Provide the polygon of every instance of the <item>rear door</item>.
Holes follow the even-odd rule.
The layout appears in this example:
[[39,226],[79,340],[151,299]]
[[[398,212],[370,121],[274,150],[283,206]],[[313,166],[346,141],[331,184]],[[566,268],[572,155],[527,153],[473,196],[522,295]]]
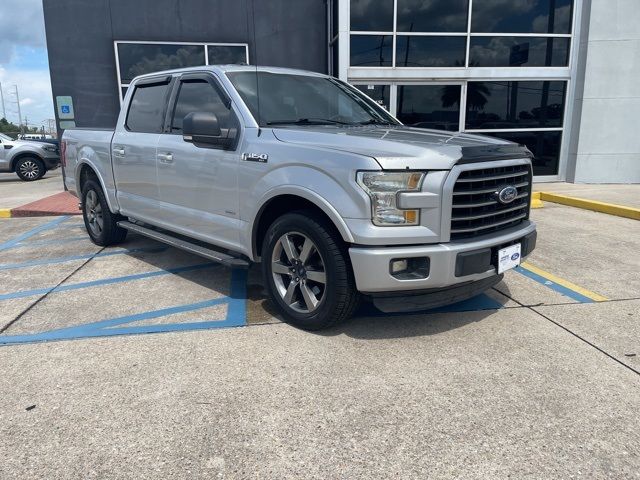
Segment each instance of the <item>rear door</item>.
[[142,80],[135,85],[124,121],[119,122],[111,146],[111,152],[119,206],[123,214],[143,220],[154,222],[158,219],[158,203],[159,199],[157,183],[156,158],[157,145],[164,127],[164,123],[172,80],[170,76]]
[[161,219],[163,223],[191,236],[232,248],[239,242],[237,182],[237,172],[240,159],[237,146],[226,149],[214,145],[198,146],[183,139],[182,130],[183,118],[191,112],[213,113],[217,116],[221,130],[233,129],[236,137],[235,145],[239,145],[240,123],[231,101],[217,79],[210,73],[184,75],[176,81],[167,121],[167,129],[160,139],[157,151],[157,164]]

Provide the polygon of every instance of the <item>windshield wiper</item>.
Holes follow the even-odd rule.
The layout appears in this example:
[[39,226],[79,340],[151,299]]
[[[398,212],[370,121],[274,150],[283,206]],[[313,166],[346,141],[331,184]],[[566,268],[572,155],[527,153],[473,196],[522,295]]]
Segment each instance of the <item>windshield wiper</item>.
[[272,121],[266,122],[266,125],[288,125],[286,124],[295,125],[329,125],[333,124],[344,125],[354,125],[351,123],[336,120],[319,118],[301,118],[303,119],[292,120]]
[[359,122],[360,125],[392,125],[392,123],[387,121],[371,119],[363,122]]

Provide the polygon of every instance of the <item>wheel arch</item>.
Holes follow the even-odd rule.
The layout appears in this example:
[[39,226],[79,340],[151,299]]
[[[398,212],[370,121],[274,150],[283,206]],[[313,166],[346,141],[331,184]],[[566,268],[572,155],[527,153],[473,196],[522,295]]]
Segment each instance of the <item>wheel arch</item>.
[[333,226],[345,242],[353,243],[354,239],[346,224],[334,207],[323,198],[309,190],[301,189],[293,191],[282,191],[271,195],[265,198],[254,219],[251,238],[251,251],[254,259],[258,259],[261,254],[263,241],[267,230],[275,219],[286,213],[303,210],[311,210],[315,212]]
[[34,157],[41,161],[45,167],[46,170],[46,165],[43,157],[38,154],[34,152],[28,151],[18,152],[11,160],[10,167],[10,172],[15,172],[16,165],[19,160],[26,157]]
[[92,178],[98,181],[101,187],[109,208],[112,213],[117,213],[117,210],[114,210],[113,206],[110,200],[106,186],[102,178],[98,172],[98,169],[87,160],[85,159],[81,159],[76,168],[76,181],[78,198],[82,201],[82,187],[84,182]]

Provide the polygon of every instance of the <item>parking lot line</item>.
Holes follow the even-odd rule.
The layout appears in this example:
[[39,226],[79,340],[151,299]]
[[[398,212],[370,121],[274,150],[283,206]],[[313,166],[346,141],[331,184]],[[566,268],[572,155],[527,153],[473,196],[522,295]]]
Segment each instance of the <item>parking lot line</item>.
[[[238,327],[246,325],[246,282],[247,274],[246,270],[233,269],[231,273],[231,283],[230,296],[133,314],[65,328],[30,334],[12,335],[0,335],[0,345],[6,345],[86,338],[108,336],[156,333]],[[132,323],[200,310],[227,303],[227,313],[225,318],[220,320],[209,320],[178,323],[124,326]]]
[[8,249],[14,247],[21,242],[33,236],[56,227],[71,217],[69,216],[62,216],[44,224],[34,228],[18,236],[13,239],[0,244],[0,251]]
[[19,242],[14,248],[26,247],[35,246],[42,246],[59,244],[64,243],[65,245],[71,242],[82,241],[88,241],[90,240],[89,236],[85,234],[85,235],[73,237],[56,238],[52,239],[34,240]]
[[582,303],[589,303],[607,301],[608,298],[591,291],[543,270],[527,262],[525,262],[514,270],[558,292]]
[[4,294],[0,294],[0,301],[18,298],[55,293],[66,291],[126,282],[166,275],[198,270],[220,266],[219,264],[212,262],[198,264],[168,269],[153,271],[118,277],[108,278],[80,283],[63,285],[56,287],[43,288],[13,292]]
[[120,249],[98,253],[96,254],[92,253],[62,257],[57,257],[46,259],[36,260],[18,263],[0,264],[0,270],[16,269],[34,266],[61,263],[85,259],[106,257],[125,254],[130,254],[143,252],[150,253],[158,253],[167,250],[169,247],[162,246],[158,247],[144,247],[129,249]]

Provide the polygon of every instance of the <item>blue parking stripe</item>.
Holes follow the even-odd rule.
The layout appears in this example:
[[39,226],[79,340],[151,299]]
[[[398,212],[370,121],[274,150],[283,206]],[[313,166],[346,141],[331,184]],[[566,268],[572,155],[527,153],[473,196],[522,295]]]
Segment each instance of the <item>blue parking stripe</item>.
[[62,216],[44,224],[34,228],[22,234],[15,238],[4,243],[0,244],[0,251],[8,249],[14,247],[21,242],[31,237],[40,233],[56,227],[66,220],[70,218],[70,216]]
[[0,300],[6,300],[46,294],[50,292],[55,293],[92,287],[126,282],[155,277],[160,276],[204,269],[219,265],[210,261],[206,263],[193,265],[163,270],[154,271],[124,276],[66,285],[62,285],[58,287],[52,287],[29,290],[19,291],[0,295]]
[[594,300],[564,286],[551,281],[544,277],[518,265],[514,270],[519,273],[561,294],[582,303],[594,303]]
[[164,251],[168,249],[168,247],[140,247],[142,248],[126,249],[121,249],[93,254],[86,254],[37,260],[10,264],[0,264],[0,270],[5,270],[16,269],[34,266],[61,263],[92,258],[98,258],[118,255],[138,253],[156,253]]
[[91,242],[87,234],[82,236],[70,237],[60,237],[52,239],[35,240],[29,241],[19,242],[14,248],[37,246],[43,246],[57,244],[66,244],[71,242],[84,241]]
[[[0,345],[7,345],[108,336],[189,331],[223,328],[238,327],[246,325],[246,292],[247,270],[232,270],[230,296],[166,308],[94,322],[87,324],[32,334],[12,335],[0,336]],[[214,306],[224,304],[228,305],[226,318],[222,320],[210,320],[182,323],[142,325],[127,325],[136,322],[164,317],[171,315],[199,310]]]

